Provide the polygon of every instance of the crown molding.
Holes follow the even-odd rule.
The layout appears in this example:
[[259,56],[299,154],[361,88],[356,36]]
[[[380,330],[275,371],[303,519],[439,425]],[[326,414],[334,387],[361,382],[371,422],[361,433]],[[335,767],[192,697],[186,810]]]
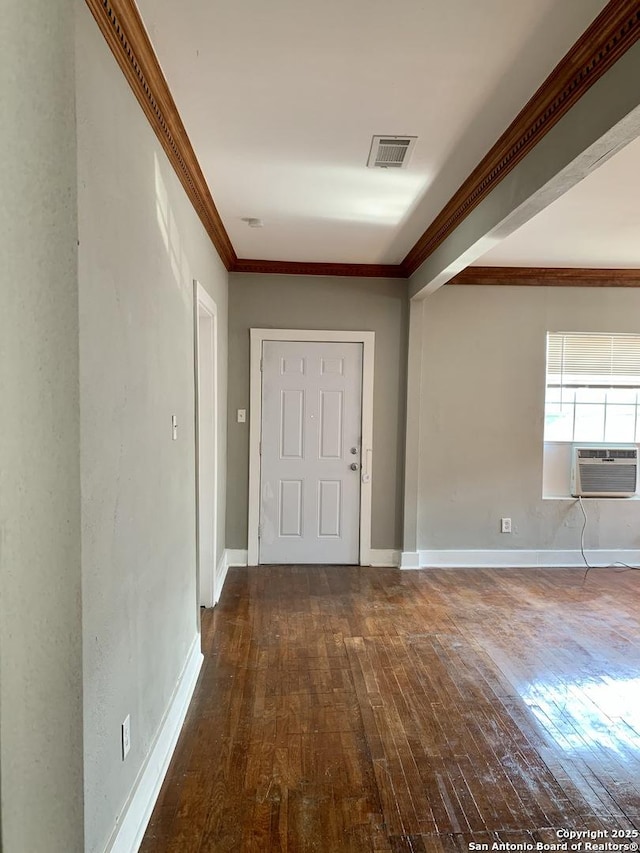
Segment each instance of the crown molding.
[[303,262],[277,261],[248,259],[237,259],[230,271],[235,272],[250,273],[296,275],[302,276],[306,275],[323,276],[403,278],[407,277],[401,265],[343,263]]
[[515,286],[551,286],[574,287],[640,287],[640,269],[559,268],[507,267],[491,267],[469,266],[448,282],[448,285],[475,285],[492,286],[496,285]]
[[520,161],[525,157],[586,92],[640,37],[640,0],[611,0],[568,52],[502,135],[429,226],[404,259],[402,265],[408,275],[412,275],[431,254]]
[[160,66],[134,0],[85,0],[153,129],[226,268],[230,270],[236,260],[236,254],[220,217]]
[[[640,0],[611,0],[565,56],[485,157],[472,172],[399,265],[376,264],[316,263],[238,259],[215,205],[134,0],[85,0],[169,159],[226,268],[235,272],[278,274],[408,278],[460,223],[535,146],[582,96],[640,37]],[[510,270],[511,283],[577,286],[636,286],[635,270],[534,270],[514,277],[514,271],[526,268],[487,268],[469,267],[450,283],[481,284],[478,273],[469,270]],[[502,272],[493,274],[493,283],[506,283]]]

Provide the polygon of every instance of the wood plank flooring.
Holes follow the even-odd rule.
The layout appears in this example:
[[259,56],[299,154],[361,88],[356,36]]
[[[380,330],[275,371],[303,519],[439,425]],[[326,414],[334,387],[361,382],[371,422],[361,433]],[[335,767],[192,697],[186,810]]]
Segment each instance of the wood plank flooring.
[[615,831],[625,830],[633,837],[640,829],[640,571],[593,570],[584,580],[581,570],[434,570],[414,572],[350,567],[269,567],[230,570],[219,606],[203,613],[204,666],[179,744],[141,848],[144,853],[204,853],[208,851],[360,853],[445,853],[483,848],[470,845],[559,843],[557,830],[598,831],[611,842]]

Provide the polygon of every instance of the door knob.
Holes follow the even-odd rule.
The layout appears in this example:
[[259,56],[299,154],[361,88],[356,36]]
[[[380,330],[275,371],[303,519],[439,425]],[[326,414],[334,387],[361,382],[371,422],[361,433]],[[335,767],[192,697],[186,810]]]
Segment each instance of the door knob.
[[354,462],[352,464],[351,462],[350,468],[352,471],[356,471],[359,470],[360,465],[359,467],[358,463]]

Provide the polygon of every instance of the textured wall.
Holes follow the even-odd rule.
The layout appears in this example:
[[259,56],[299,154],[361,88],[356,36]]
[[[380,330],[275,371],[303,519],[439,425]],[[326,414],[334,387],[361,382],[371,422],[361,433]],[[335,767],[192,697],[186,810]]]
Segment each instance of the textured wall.
[[230,278],[229,329],[229,384],[227,545],[231,548],[247,549],[247,526],[249,425],[235,423],[236,409],[249,407],[249,328],[254,327],[308,329],[368,330],[375,332],[374,443],[374,477],[372,485],[372,548],[400,548],[402,536],[402,498],[407,322],[406,282],[400,280],[232,274]]
[[[193,280],[197,278],[218,303],[221,348],[219,371],[221,418],[219,457],[224,466],[226,446],[226,364],[227,274],[85,4],[78,2],[77,69],[80,253],[80,315],[85,726],[86,852],[104,850],[160,726],[198,628],[196,607]],[[131,714],[131,751],[125,763],[120,758],[120,725]],[[225,467],[220,472],[219,549],[224,547]],[[171,414],[178,418],[178,441],[171,441]]]
[[[423,302],[418,525],[418,547],[422,549],[578,549],[582,515],[575,501],[542,500],[546,331],[640,332],[640,290],[594,288],[476,287],[452,286],[443,288]],[[640,548],[640,502],[589,500],[588,548]],[[501,516],[512,517],[513,535],[501,535],[499,525]]]
[[82,849],[82,684],[80,586],[80,517],[76,183],[76,149],[74,120],[73,1],[6,0],[0,22],[0,138],[0,396],[2,415],[0,436],[0,684],[2,807],[2,848],[8,853],[79,853]]

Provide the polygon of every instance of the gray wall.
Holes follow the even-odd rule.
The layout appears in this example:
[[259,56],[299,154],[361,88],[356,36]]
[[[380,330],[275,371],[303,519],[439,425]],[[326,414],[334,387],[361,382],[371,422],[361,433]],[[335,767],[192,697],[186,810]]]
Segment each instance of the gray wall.
[[[543,436],[546,344],[546,331],[640,332],[640,290],[588,288],[471,287],[447,286],[423,301],[423,326],[419,464],[418,543],[419,549],[578,549],[582,516],[575,500],[542,500]],[[588,548],[640,548],[640,502],[589,500]],[[499,534],[500,517],[512,517],[513,535]]]
[[82,849],[82,681],[80,587],[80,517],[76,183],[76,149],[74,120],[73,1],[7,0],[3,5],[0,27],[0,190],[0,395],[2,415],[0,434],[0,683],[2,807],[2,848],[8,853],[79,853]]
[[249,407],[249,331],[251,327],[374,331],[376,335],[374,405],[374,476],[372,494],[372,548],[389,549],[402,547],[402,488],[408,304],[406,282],[402,280],[231,274],[230,279],[229,304],[229,382],[227,547],[239,549],[247,549],[248,471],[249,424],[236,424],[236,409]]
[[[80,253],[79,257],[82,466],[86,852],[104,850],[159,729],[198,629],[195,554],[195,492],[193,278],[199,279],[218,305],[221,343],[219,384],[222,413],[219,458],[224,463],[226,447],[226,370],[227,274],[84,2],[77,0],[77,85]],[[225,466],[219,475],[219,547],[224,549]],[[131,750],[125,762],[121,760],[120,727],[127,714],[131,714]],[[171,441],[171,414],[178,417],[178,441]]]

